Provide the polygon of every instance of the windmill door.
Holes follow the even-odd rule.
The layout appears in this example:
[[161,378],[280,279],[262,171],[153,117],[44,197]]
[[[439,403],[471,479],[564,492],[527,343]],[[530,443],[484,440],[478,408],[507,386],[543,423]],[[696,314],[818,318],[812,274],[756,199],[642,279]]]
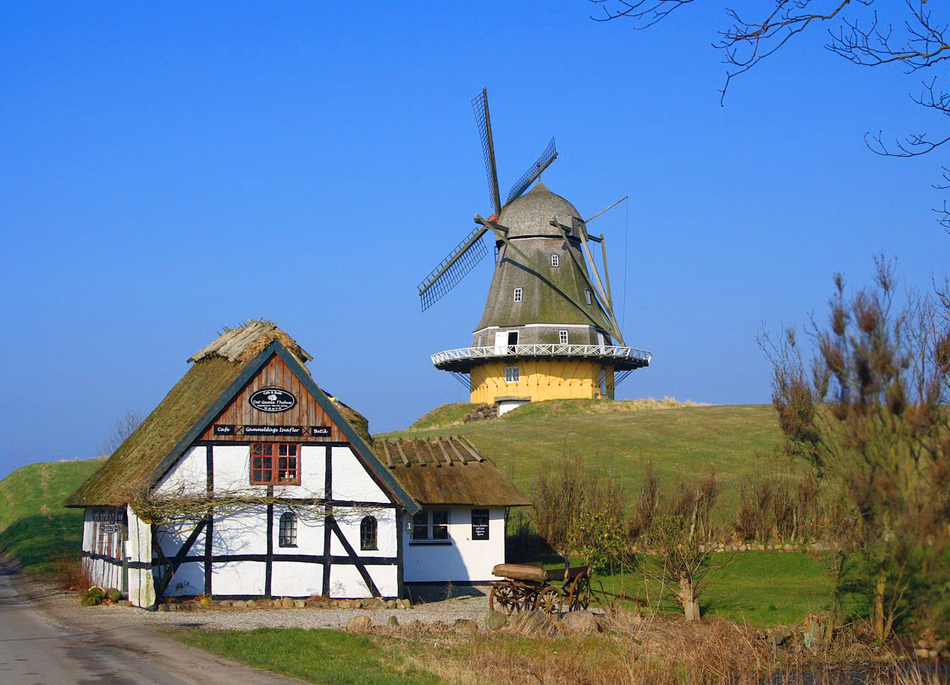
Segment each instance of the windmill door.
[[495,332],[495,354],[500,355],[505,354],[506,344],[508,336],[508,332]]

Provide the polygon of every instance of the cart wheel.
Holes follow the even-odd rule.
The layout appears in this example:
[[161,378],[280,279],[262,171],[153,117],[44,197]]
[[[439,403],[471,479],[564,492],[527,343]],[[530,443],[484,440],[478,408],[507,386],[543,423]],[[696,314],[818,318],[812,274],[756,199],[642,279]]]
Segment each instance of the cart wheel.
[[590,585],[589,578],[585,576],[578,576],[573,584],[571,595],[571,610],[585,610],[589,607],[590,593]]
[[489,596],[489,609],[493,611],[500,611],[510,616],[519,606],[513,588],[507,585],[497,585],[492,587]]
[[538,594],[535,601],[535,610],[550,614],[560,613],[562,600],[560,592],[555,587],[547,587]]

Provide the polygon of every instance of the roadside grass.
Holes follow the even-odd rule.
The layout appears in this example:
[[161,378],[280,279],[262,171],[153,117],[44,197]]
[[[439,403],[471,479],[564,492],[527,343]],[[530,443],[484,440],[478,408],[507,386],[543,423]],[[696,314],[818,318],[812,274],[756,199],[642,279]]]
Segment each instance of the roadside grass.
[[176,631],[169,633],[185,643],[237,661],[315,683],[328,683],[343,685],[401,685],[407,683],[440,683],[442,679],[429,672],[411,664],[410,642],[350,634],[335,630],[261,629],[250,631],[208,631],[197,629],[190,629],[183,632]]
[[102,464],[102,459],[39,463],[21,467],[0,481],[0,548],[17,559],[25,572],[32,574],[44,574],[53,572],[57,560],[65,554],[76,554],[81,546],[83,510],[63,508],[63,501]]
[[[528,495],[538,472],[559,455],[582,455],[586,463],[598,474],[618,480],[631,502],[639,490],[647,462],[652,461],[655,471],[665,485],[698,478],[714,471],[723,490],[717,511],[720,519],[730,519],[738,504],[738,482],[747,476],[781,470],[785,466],[776,462],[773,451],[782,437],[771,405],[713,406],[659,406],[633,402],[607,403],[583,400],[533,402],[498,419],[438,427],[414,427],[410,430],[385,434],[378,437],[423,437],[452,434],[465,435]],[[433,415],[459,405],[446,405],[426,415]]]

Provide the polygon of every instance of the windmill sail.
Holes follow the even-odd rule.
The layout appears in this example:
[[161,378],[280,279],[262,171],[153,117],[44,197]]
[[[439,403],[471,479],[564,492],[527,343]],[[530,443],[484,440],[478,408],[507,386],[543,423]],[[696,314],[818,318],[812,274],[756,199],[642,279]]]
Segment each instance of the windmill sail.
[[450,291],[489,251],[481,239],[487,229],[483,226],[479,226],[466,236],[418,286],[423,312]]
[[485,163],[486,173],[488,177],[490,200],[495,215],[499,216],[502,208],[501,204],[491,126],[487,95],[487,89],[483,89],[482,93],[472,100],[472,104],[480,136]]
[[538,159],[518,180],[512,187],[505,201],[505,205],[520,197],[531,184],[557,157],[557,153],[554,136],[552,138],[544,151]]

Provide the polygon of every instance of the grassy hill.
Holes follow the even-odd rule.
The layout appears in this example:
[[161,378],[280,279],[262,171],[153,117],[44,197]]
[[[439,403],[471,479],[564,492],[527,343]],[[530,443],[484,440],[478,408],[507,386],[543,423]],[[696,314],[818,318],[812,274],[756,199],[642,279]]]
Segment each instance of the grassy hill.
[[0,547],[17,558],[28,573],[47,573],[52,571],[56,559],[69,550],[74,552],[79,549],[82,530],[82,510],[64,509],[62,503],[103,461],[99,459],[82,461],[67,461],[32,464],[16,470],[0,482]]
[[663,482],[668,484],[715,471],[723,488],[722,503],[724,507],[735,503],[737,482],[745,476],[773,468],[773,450],[782,437],[771,405],[708,406],[682,405],[666,401],[633,401],[603,402],[584,400],[563,400],[527,404],[500,418],[463,424],[460,419],[476,405],[448,404],[429,412],[406,431],[390,433],[378,437],[466,435],[527,493],[540,469],[560,455],[583,455],[587,464],[603,475],[618,478],[633,491],[638,490],[647,460],[652,461]]

